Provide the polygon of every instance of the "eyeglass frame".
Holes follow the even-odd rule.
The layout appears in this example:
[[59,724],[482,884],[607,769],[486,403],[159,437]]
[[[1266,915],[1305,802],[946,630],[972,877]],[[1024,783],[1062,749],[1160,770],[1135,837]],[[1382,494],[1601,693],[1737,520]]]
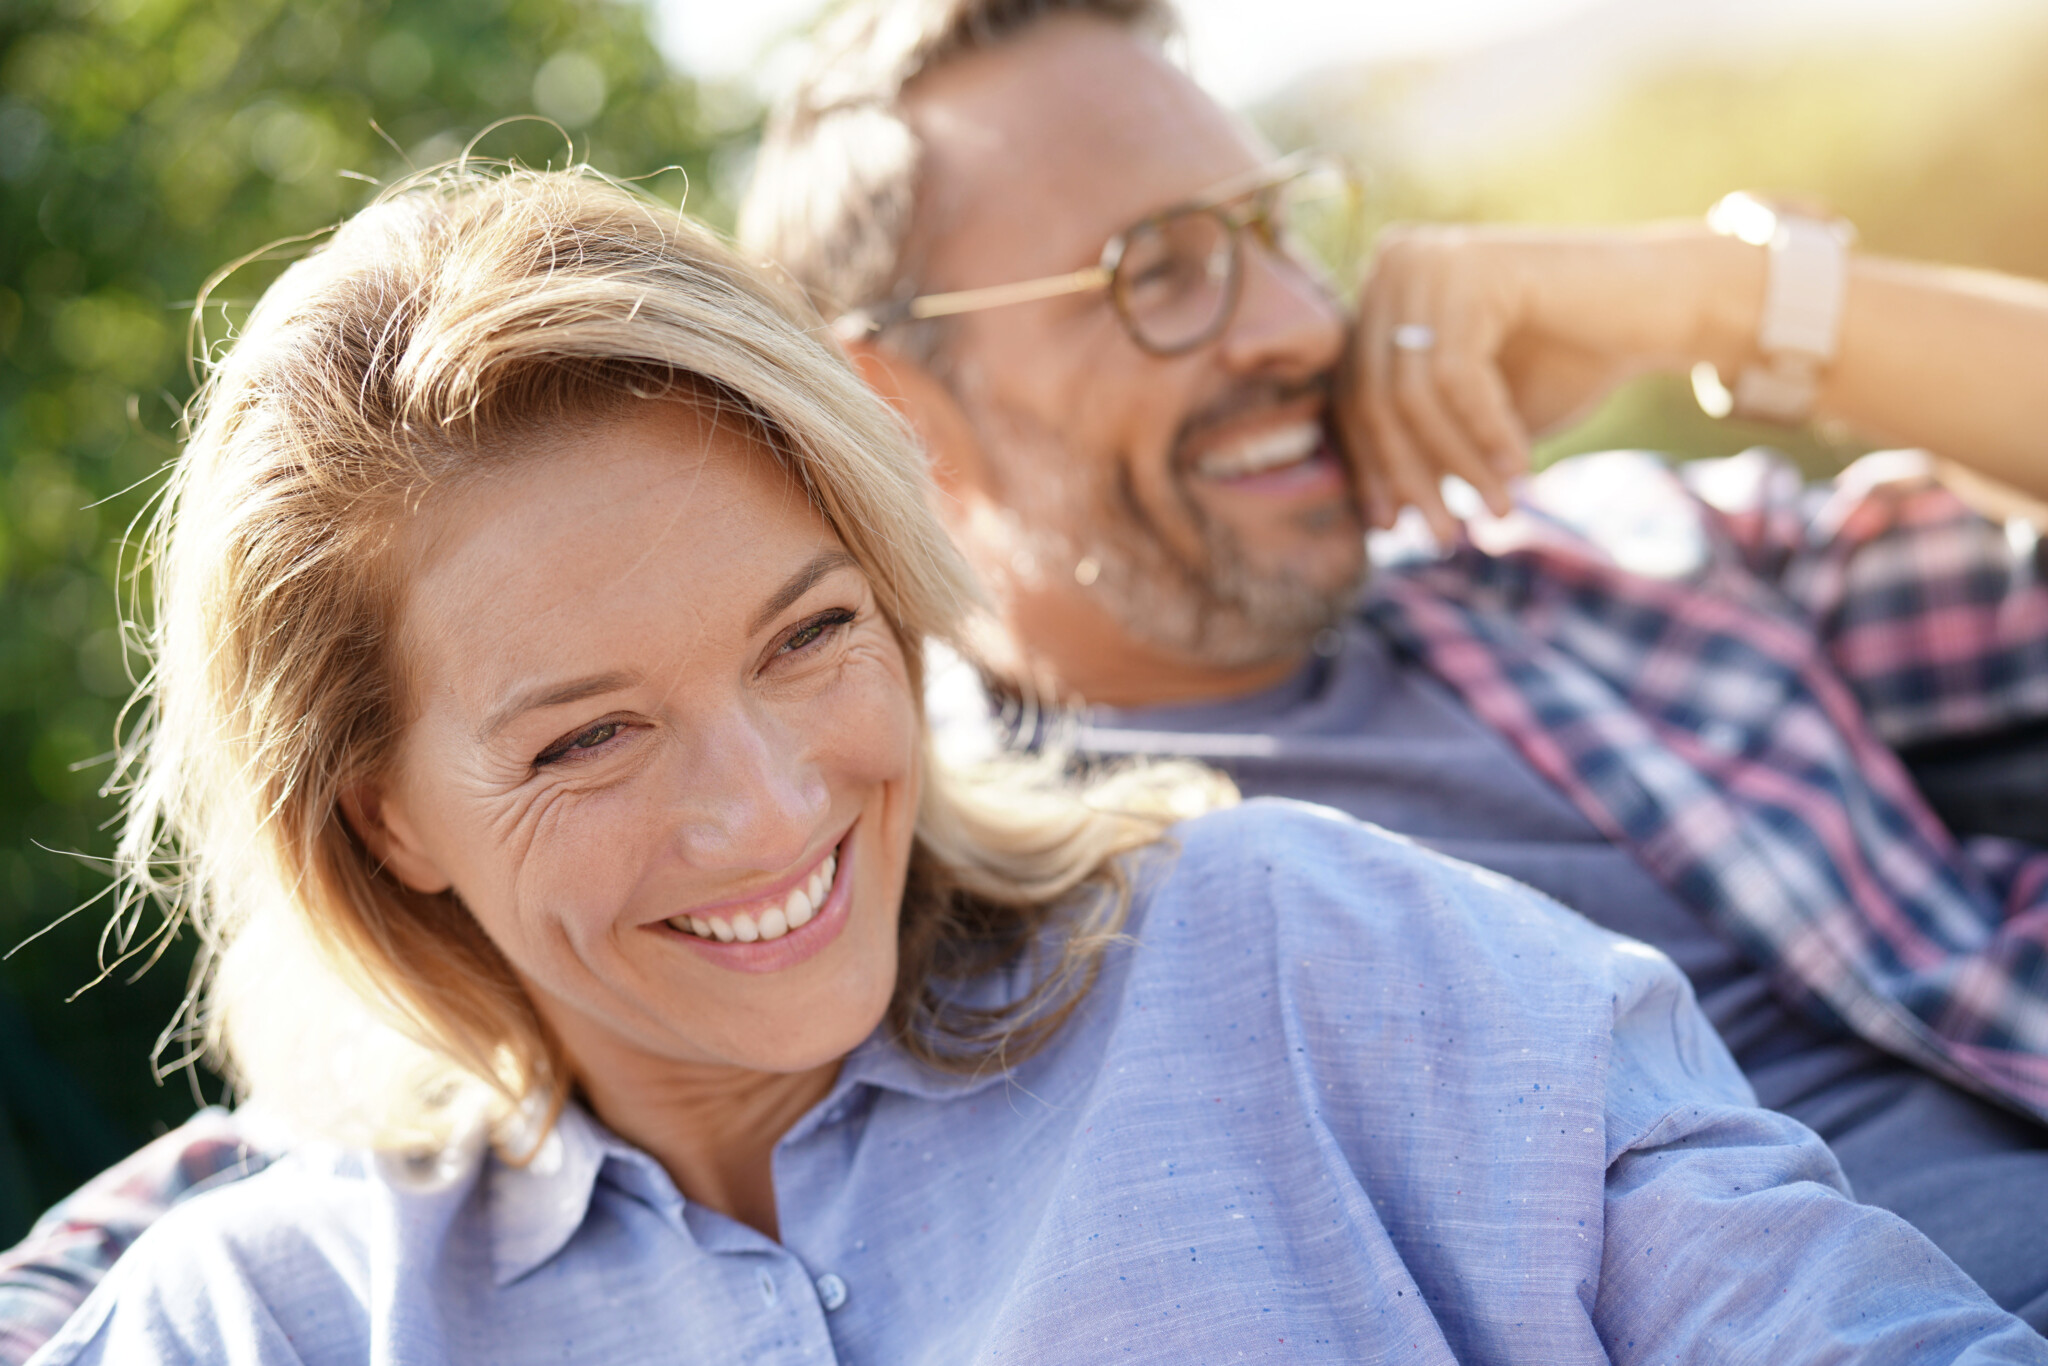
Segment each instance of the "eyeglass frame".
[[[1106,291],[1126,333],[1140,349],[1159,357],[1179,356],[1200,348],[1221,335],[1235,315],[1243,288],[1243,230],[1258,225],[1267,213],[1242,218],[1221,213],[1232,205],[1327,170],[1340,174],[1355,197],[1359,181],[1335,159],[1304,149],[1223,182],[1198,197],[1149,214],[1108,238],[1097,264],[1079,270],[1010,283],[918,295],[882,306],[879,310],[856,309],[842,316],[834,327],[844,335],[872,335],[905,322],[931,320],[1100,289]],[[1222,303],[1210,325],[1190,340],[1164,348],[1147,340],[1113,283],[1132,238],[1143,230],[1189,214],[1208,214],[1220,217],[1228,230],[1231,247],[1231,273]]]

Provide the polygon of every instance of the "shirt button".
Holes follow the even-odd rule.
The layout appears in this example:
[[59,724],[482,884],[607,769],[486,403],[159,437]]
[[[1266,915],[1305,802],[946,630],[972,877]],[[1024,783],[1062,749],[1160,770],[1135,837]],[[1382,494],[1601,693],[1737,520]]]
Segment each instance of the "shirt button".
[[777,1287],[773,1276],[766,1268],[758,1270],[758,1284],[765,1304],[772,1307],[776,1304],[778,1296]]
[[837,1310],[845,1304],[848,1297],[848,1287],[841,1277],[833,1273],[827,1272],[816,1279],[815,1286],[821,1304],[824,1310],[829,1313]]

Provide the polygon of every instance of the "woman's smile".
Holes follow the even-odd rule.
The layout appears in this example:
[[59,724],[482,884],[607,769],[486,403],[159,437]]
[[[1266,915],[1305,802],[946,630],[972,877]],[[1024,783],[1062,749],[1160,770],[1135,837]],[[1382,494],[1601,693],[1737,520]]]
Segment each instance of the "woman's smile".
[[831,945],[848,922],[851,905],[853,851],[858,823],[803,872],[790,876],[752,896],[707,904],[648,926],[650,930],[671,938],[680,936],[687,947],[717,965],[738,972],[762,973],[779,971],[805,961]]

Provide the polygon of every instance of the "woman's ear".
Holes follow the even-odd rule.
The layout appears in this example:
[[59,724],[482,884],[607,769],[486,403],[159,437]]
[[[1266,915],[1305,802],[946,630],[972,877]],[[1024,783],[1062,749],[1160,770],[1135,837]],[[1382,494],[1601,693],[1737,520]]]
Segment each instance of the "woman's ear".
[[345,788],[339,800],[344,818],[378,862],[408,888],[421,893],[434,894],[447,891],[453,883],[426,849],[402,804],[373,781],[362,781]]
[[861,379],[912,425],[924,444],[932,476],[946,502],[959,503],[987,493],[985,460],[971,425],[955,396],[933,372],[889,347],[863,337],[843,343]]

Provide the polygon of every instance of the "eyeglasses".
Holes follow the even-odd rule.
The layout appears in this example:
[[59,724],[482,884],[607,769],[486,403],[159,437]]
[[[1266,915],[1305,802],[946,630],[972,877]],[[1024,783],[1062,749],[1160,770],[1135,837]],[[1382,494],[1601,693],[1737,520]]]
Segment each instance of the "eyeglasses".
[[1244,272],[1243,238],[1248,229],[1266,249],[1299,260],[1293,226],[1296,208],[1310,204],[1325,206],[1340,195],[1356,215],[1357,181],[1330,160],[1299,152],[1269,166],[1219,185],[1198,199],[1154,213],[1109,239],[1096,265],[1068,273],[1007,284],[916,296],[841,319],[859,331],[876,332],[905,321],[931,319],[1104,289],[1131,339],[1144,351],[1162,357],[1184,354],[1213,341],[1229,324],[1241,295]]

